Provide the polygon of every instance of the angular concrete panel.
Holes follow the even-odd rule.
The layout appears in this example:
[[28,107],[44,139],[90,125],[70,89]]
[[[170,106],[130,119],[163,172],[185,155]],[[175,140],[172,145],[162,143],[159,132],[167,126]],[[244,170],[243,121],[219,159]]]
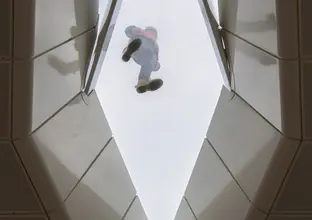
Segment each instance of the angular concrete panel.
[[279,57],[287,59],[293,59],[298,57],[298,17],[297,0],[261,0],[263,1],[255,0],[219,0],[220,16],[220,25],[227,30],[245,40]]
[[97,159],[90,169],[70,195],[62,208],[49,214],[51,220],[87,220],[85,219],[100,220],[106,219],[113,220],[121,220],[125,214],[131,203],[136,196],[136,192],[117,146],[114,140],[112,140]]
[[48,220],[47,217],[39,215],[24,215],[26,216],[20,215],[2,215],[4,216],[0,216],[0,220]]
[[270,220],[312,220],[312,215],[306,215],[303,214],[299,215],[269,215],[271,216],[267,219]]
[[207,134],[208,139],[249,198],[256,207],[267,213],[271,207],[280,187],[284,177],[299,145],[299,141],[290,140],[285,138],[246,103],[236,95],[233,99],[229,99],[229,93],[224,87],[223,89]]
[[[56,46],[62,43],[71,38],[75,37],[83,32],[92,28],[96,25],[98,10],[99,5],[98,0],[52,0],[54,1],[46,0],[36,0],[35,3],[36,12],[35,29],[35,55],[39,54]],[[91,41],[96,40],[94,35]],[[19,1],[16,2],[19,4]],[[91,44],[90,47],[91,50]]]
[[300,24],[299,28],[300,34],[300,44],[299,42],[300,48],[300,56],[303,58],[308,58],[306,57],[312,58],[312,45],[311,41],[312,35],[312,29],[311,24],[312,16],[311,11],[312,5],[312,1],[308,0],[298,0],[299,4],[299,20]]
[[14,1],[15,4],[13,5],[14,15],[13,27],[14,29],[14,39],[13,43],[14,43],[13,53],[15,59],[28,59],[34,56],[35,29],[35,10],[36,0],[25,0],[23,1]]
[[[64,105],[80,92],[82,88],[87,63],[89,47],[88,44],[90,32],[89,32],[41,56],[34,60],[14,62],[14,95],[13,99],[14,103],[14,129],[13,134],[15,139],[23,137],[35,129],[60,109]],[[30,115],[30,111],[32,120],[28,122]],[[25,123],[31,123],[31,125],[25,125]]]
[[54,1],[44,0],[27,0],[23,1],[16,1],[14,5],[15,16],[14,19],[14,45],[15,43],[14,51],[14,55],[16,58],[23,59],[32,57],[44,52],[70,39],[75,37],[79,34],[94,27],[98,16],[98,0],[85,1],[81,0],[58,0]]
[[124,219],[125,220],[148,220],[146,215],[139,198],[137,197],[127,213]]
[[[11,62],[1,62],[0,60],[0,139],[9,139],[11,131],[11,101],[12,96],[11,95],[11,86],[12,82],[11,77]],[[1,8],[1,4],[0,2],[0,6]]]
[[297,60],[290,61],[280,60],[261,50],[241,40],[228,32],[224,32],[228,46],[230,55],[230,62],[233,69],[234,77],[234,90],[255,109],[265,118],[286,136],[298,139],[301,137],[300,99],[299,74],[299,64]]
[[37,190],[45,206],[48,211],[56,208],[63,202],[75,185],[93,161],[101,151],[112,135],[100,104],[95,93],[83,99],[80,94],[55,116],[30,136],[20,140],[15,141],[18,151]]
[[13,19],[12,0],[1,0],[0,3],[0,60],[4,58],[8,58],[12,56],[12,50],[11,52],[12,44],[12,21]]
[[311,85],[312,75],[311,73],[312,69],[312,59],[308,59],[306,60],[302,60],[301,63],[301,80],[302,106],[302,114],[303,138],[306,140],[311,140],[312,138],[312,113],[311,115],[312,107],[312,101],[311,97],[312,91]]
[[196,219],[187,203],[184,197],[181,201],[181,202],[176,215],[175,218],[175,220],[196,220]]
[[272,211],[274,213],[308,213],[312,211],[312,174],[312,163],[311,159],[312,151],[312,142],[302,142],[302,143],[297,156],[296,156],[294,164],[291,169],[289,174],[286,179],[284,184]]
[[215,152],[210,144],[205,140],[196,163],[188,185],[185,194],[185,196],[198,220],[205,220],[209,219],[220,220],[228,219],[237,220],[264,220],[267,215],[254,209],[235,181],[228,172]]
[[0,196],[0,220],[2,214],[19,213],[43,213],[43,210],[40,204],[36,194],[18,158],[11,143],[7,142],[0,142]]

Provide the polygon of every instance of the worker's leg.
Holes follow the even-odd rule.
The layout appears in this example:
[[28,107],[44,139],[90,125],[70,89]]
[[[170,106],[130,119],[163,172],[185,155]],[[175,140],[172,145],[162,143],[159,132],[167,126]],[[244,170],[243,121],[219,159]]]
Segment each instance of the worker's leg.
[[158,63],[157,58],[153,52],[149,50],[145,50],[141,49],[135,56],[135,60],[141,67],[138,79],[138,85],[145,84],[146,84],[150,81],[150,77],[152,72],[155,71],[155,67],[157,63]]
[[141,67],[140,72],[138,78],[138,82],[137,86],[145,85],[149,83],[152,71],[153,71],[153,67],[152,66],[150,63],[144,63]]

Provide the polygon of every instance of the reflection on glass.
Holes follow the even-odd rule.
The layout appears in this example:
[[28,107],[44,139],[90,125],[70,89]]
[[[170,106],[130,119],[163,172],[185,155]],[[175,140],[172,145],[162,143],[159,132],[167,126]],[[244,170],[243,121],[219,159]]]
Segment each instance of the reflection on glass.
[[228,39],[231,39],[232,43],[231,47],[229,49],[234,52],[233,53],[231,60],[232,58],[233,68],[237,67],[236,66],[237,59],[237,52],[242,53],[244,56],[245,57],[251,58],[259,63],[264,66],[269,66],[278,64],[277,63],[277,59],[272,56],[269,55],[262,51],[263,50],[255,49],[254,47],[247,45],[246,44],[246,43],[240,40],[235,39],[232,35],[231,37],[228,37]]
[[[74,43],[74,47],[78,55],[76,59],[72,61],[68,62],[64,61],[60,57],[53,55],[48,55],[48,64],[57,71],[60,75],[65,76],[72,74],[76,74],[79,70],[81,76],[81,80],[82,88],[84,83],[85,77],[85,73],[87,58],[91,52],[92,45],[96,38],[95,34],[90,33],[87,39],[82,38],[84,37],[79,37],[87,28],[91,29],[95,25],[98,11],[99,7],[97,0],[89,1],[73,0],[72,3],[74,6],[75,19],[74,20],[76,23],[69,28],[68,32],[71,38],[75,38]],[[66,19],[69,21],[72,19]],[[47,9],[50,8],[46,6]]]
[[250,22],[244,21],[239,20],[238,23],[237,29],[238,33],[251,33],[264,32],[277,29],[276,28],[276,17],[274,13],[271,13],[267,15],[265,20],[253,21]]

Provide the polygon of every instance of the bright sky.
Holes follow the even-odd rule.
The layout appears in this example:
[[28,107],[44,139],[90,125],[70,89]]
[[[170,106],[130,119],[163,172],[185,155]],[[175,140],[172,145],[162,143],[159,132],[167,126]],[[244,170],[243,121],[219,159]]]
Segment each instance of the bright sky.
[[[121,8],[99,80],[96,89],[105,113],[115,138],[143,205],[149,220],[173,220],[189,179],[207,130],[218,99],[223,81],[209,38],[205,23],[198,2],[191,0],[160,0],[156,1],[138,0],[123,0]],[[121,54],[128,41],[123,30],[129,25],[135,25],[140,27],[153,26],[157,28],[159,36],[160,59],[161,69],[157,72],[153,73],[152,78],[160,78],[164,80],[164,86],[159,90],[153,93],[137,94],[134,87],[136,83],[139,70],[139,66],[133,62],[125,63],[121,62]]]

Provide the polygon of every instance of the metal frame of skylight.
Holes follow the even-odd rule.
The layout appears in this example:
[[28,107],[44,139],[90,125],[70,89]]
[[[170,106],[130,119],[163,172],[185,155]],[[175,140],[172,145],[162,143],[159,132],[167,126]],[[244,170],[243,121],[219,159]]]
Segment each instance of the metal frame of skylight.
[[222,28],[221,28],[212,12],[212,11],[207,0],[198,0],[203,14],[206,25],[210,38],[220,69],[223,79],[225,87],[230,91],[231,91],[231,75],[230,66],[227,58],[226,49],[224,45],[224,41],[221,32]]
[[85,78],[86,78],[84,88],[84,92],[88,95],[93,91],[97,83],[100,74],[101,74],[103,62],[106,55],[106,50],[104,53],[104,46],[108,44],[111,38],[114,29],[109,29],[111,25],[116,23],[117,17],[121,7],[122,0],[111,0],[106,12],[104,15],[103,22],[98,20],[97,24],[98,36],[94,43],[88,66],[88,69],[86,73]]

